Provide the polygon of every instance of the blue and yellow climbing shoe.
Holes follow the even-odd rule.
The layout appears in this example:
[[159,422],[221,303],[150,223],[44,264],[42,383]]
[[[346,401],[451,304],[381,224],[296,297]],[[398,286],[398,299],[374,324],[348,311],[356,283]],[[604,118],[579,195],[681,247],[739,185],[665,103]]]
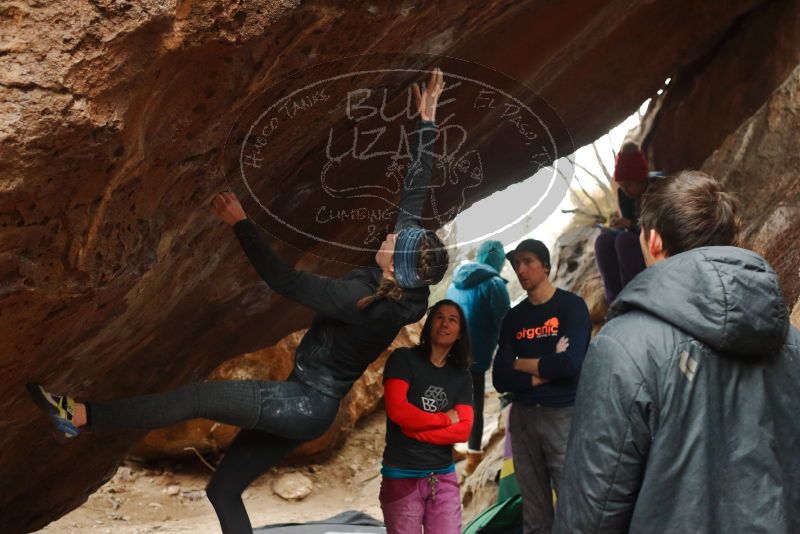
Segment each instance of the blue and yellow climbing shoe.
[[57,431],[66,438],[72,438],[76,436],[80,433],[79,429],[73,424],[74,408],[75,403],[73,398],[65,396],[53,395],[44,390],[39,384],[30,383],[26,385],[27,391],[37,406],[48,414]]

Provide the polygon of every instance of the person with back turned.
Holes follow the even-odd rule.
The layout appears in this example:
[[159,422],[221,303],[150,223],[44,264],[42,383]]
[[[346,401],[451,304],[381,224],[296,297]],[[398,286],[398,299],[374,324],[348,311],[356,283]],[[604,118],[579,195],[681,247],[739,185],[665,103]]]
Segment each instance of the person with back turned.
[[739,224],[735,200],[710,175],[689,171],[653,183],[642,200],[640,243],[648,267],[628,284],[611,307],[611,319],[593,340],[583,365],[554,531],[560,533],[592,532],[789,534],[800,532],[800,419],[796,412],[800,402],[800,332],[789,324],[789,316],[775,271],[760,254],[738,247]]

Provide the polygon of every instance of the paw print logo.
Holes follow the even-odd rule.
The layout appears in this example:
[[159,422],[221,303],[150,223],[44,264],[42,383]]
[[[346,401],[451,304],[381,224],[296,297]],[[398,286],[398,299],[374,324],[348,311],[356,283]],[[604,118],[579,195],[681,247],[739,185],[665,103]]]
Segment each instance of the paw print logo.
[[429,386],[421,398],[424,411],[433,412],[442,411],[447,404],[447,397],[443,388],[436,386]]

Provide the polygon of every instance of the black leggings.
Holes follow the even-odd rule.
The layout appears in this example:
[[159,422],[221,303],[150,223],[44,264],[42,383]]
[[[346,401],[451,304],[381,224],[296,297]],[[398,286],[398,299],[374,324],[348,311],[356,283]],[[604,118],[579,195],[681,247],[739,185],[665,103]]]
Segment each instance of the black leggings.
[[483,433],[484,417],[485,375],[486,371],[471,371],[473,387],[473,407],[474,415],[472,429],[468,441],[468,449],[472,451],[482,451],[481,445]]
[[242,493],[251,482],[276,464],[289,452],[304,442],[322,435],[334,419],[338,410],[339,400],[322,394],[290,377],[286,382],[229,381],[215,381],[192,384],[168,392],[106,402],[87,403],[89,419],[88,430],[97,431],[128,428],[153,429],[198,417],[243,427],[225,454],[207,488],[207,495],[217,514],[224,534],[252,533],[252,527],[241,497]]

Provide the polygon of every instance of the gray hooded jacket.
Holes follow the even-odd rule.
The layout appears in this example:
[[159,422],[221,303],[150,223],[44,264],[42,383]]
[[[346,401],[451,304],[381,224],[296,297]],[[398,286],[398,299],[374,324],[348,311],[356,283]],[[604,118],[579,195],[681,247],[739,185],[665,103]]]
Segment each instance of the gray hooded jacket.
[[645,270],[626,287],[612,307],[613,318],[593,340],[582,369],[553,532],[563,533],[655,532],[660,533],[800,533],[800,334],[790,324],[776,274],[760,255],[734,247],[703,247],[679,254]]

